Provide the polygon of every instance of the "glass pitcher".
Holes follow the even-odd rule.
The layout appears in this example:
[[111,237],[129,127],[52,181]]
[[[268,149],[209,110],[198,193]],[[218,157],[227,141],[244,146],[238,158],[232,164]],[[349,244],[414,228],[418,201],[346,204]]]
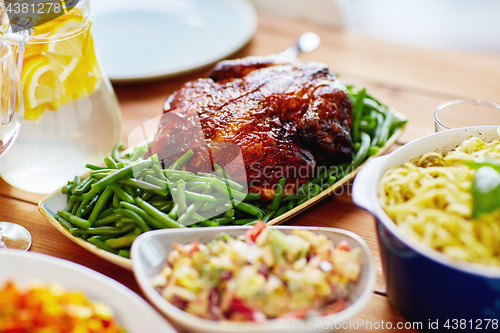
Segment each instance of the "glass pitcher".
[[[109,81],[101,69],[94,45],[92,33],[93,16],[90,11],[88,0],[80,0],[78,5],[63,15],[44,24],[35,27],[25,49],[21,78],[24,101],[24,117],[17,140],[0,161],[0,175],[8,183],[15,187],[29,192],[48,193],[65,184],[76,175],[86,173],[85,164],[90,163],[99,164],[105,156],[110,155],[114,147],[118,143],[121,129],[121,113],[117,99]],[[16,46],[16,34],[11,34],[6,39]]]

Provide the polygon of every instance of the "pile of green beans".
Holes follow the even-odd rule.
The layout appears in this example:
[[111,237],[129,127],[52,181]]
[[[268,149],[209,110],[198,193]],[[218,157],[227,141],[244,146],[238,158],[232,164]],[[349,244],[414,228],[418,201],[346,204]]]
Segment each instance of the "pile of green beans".
[[245,193],[244,186],[235,181],[220,166],[214,165],[215,173],[194,173],[182,170],[194,154],[191,149],[165,169],[156,155],[143,160],[143,155],[148,151],[148,147],[139,147],[124,160],[119,153],[121,146],[116,147],[111,157],[104,158],[105,167],[87,164],[91,174],[85,180],[77,176],[61,189],[67,197],[67,205],[54,216],[73,236],[83,238],[97,247],[115,254],[129,258],[131,244],[141,233],[156,229],[254,224],[258,219],[268,222],[312,198],[342,178],[379,150],[396,130],[407,121],[395,118],[393,111],[370,96],[362,89],[356,93],[348,87],[353,106],[352,134],[354,149],[352,162],[330,168],[318,168],[312,180],[303,185],[294,193],[285,193],[286,178],[281,178],[276,186],[276,191],[272,202],[262,201],[259,193]]

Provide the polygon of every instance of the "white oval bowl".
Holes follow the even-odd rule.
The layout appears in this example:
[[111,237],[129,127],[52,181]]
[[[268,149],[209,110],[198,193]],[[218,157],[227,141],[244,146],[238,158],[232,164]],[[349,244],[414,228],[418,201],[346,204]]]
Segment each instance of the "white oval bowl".
[[289,235],[293,229],[302,228],[325,236],[336,244],[341,240],[345,240],[353,247],[358,247],[362,250],[360,258],[361,268],[360,280],[351,291],[350,297],[351,305],[346,309],[338,313],[326,316],[303,319],[297,319],[294,323],[292,319],[276,319],[268,320],[262,323],[217,321],[204,319],[188,313],[176,307],[163,298],[157,290],[151,284],[151,279],[158,275],[164,266],[173,241],[183,244],[187,244],[195,240],[205,244],[212,240],[219,234],[223,232],[231,236],[239,236],[252,227],[233,227],[223,227],[159,230],[143,234],[134,241],[131,252],[134,273],[139,285],[146,296],[157,308],[173,322],[192,332],[232,333],[257,332],[297,332],[317,330],[317,328],[298,327],[305,326],[306,322],[319,324],[328,323],[329,327],[334,327],[336,323],[342,323],[357,314],[367,303],[372,296],[375,280],[375,270],[372,256],[368,247],[362,238],[351,232],[333,228],[282,226],[268,228],[277,229]]

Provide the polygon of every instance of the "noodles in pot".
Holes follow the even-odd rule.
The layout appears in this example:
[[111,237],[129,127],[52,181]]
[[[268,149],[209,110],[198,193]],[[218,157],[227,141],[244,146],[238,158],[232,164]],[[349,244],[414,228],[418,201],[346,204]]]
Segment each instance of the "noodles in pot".
[[500,139],[487,143],[478,138],[474,137],[465,141],[457,148],[446,154],[435,152],[428,153],[416,160],[388,170],[382,177],[378,190],[378,196],[383,208],[388,215],[403,231],[424,244],[454,258],[489,265],[500,266],[500,208],[476,219],[471,218],[473,201],[471,188],[477,170],[468,167],[464,162],[478,160],[486,158],[500,161]]

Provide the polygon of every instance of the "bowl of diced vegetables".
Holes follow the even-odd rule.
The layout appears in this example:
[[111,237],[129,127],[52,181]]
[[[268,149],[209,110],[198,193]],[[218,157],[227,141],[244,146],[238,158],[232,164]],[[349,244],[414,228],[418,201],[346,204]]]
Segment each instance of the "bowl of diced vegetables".
[[369,300],[373,291],[375,272],[372,256],[365,242],[354,233],[334,228],[275,226],[266,226],[262,221],[250,226],[240,226],[193,229],[160,230],[142,234],[133,244],[131,253],[135,277],[145,295],[155,307],[171,320],[189,331],[198,332],[269,332],[306,331],[319,327],[334,329],[360,311]]

